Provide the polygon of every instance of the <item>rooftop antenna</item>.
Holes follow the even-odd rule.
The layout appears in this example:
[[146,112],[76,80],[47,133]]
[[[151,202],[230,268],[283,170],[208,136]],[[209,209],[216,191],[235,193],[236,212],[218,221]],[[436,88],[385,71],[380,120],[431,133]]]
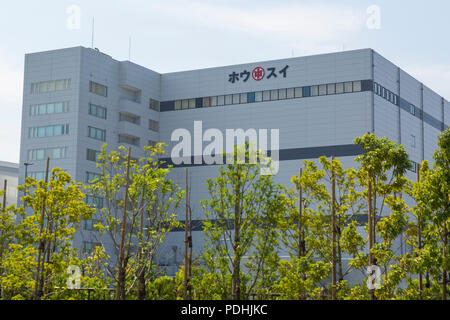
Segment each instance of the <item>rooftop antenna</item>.
[[131,60],[131,36],[129,36],[129,50],[128,54],[129,52],[128,59],[130,62]]
[[94,21],[94,16],[92,19],[92,30],[91,43],[91,47],[93,50],[94,46],[94,26],[95,28]]

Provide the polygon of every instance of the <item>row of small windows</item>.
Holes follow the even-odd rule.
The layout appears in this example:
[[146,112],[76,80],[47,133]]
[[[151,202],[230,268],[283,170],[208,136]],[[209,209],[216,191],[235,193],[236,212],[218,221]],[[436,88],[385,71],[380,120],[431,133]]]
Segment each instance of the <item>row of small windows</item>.
[[36,180],[44,180],[45,176],[45,172],[44,171],[41,171],[37,172],[30,172],[28,175],[28,177],[31,177]]
[[374,93],[387,100],[392,103],[396,105],[398,105],[398,95],[395,94],[389,90],[385,88],[379,84],[375,82],[374,83]]
[[362,91],[362,81],[351,81],[349,82],[344,82],[327,84],[301,87],[270,90],[224,95],[200,98],[177,100],[175,102],[175,110],[192,109],[197,108],[249,103],[299,98],[305,97],[329,95],[357,92]]
[[96,105],[92,104],[89,104],[89,114],[96,117],[104,119],[108,118],[107,117],[107,109],[101,106]]
[[102,96],[107,97],[108,91],[108,90],[107,86],[91,81],[90,80],[90,85],[89,87],[91,92],[98,95]]
[[55,80],[47,81],[32,83],[31,86],[31,93],[33,94],[37,94],[50,92],[68,90],[71,88],[71,79],[63,79],[59,80]]
[[32,116],[43,115],[59,113],[64,113],[69,111],[69,102],[67,101],[65,102],[59,102],[53,103],[39,104],[31,105],[30,108],[30,115]]
[[[27,177],[31,177],[36,180],[44,180],[45,178],[45,171],[36,171],[34,172],[29,172],[27,176]],[[62,171],[68,171],[64,169],[63,169]],[[50,177],[50,174],[49,175]]]
[[28,161],[34,161],[43,160],[49,157],[51,159],[62,159],[67,157],[67,148],[65,147],[57,147],[55,148],[51,148],[33,149],[28,151]]
[[37,127],[33,127],[29,128],[29,138],[48,137],[60,136],[69,134],[69,124],[65,124],[61,125],[53,125]]
[[[400,100],[398,95],[393,93],[379,84],[375,82],[374,83],[374,93],[392,103],[398,106],[400,105]],[[416,114],[416,108],[414,105],[407,102],[403,100],[402,105],[404,109],[405,109],[410,113],[415,116]],[[404,104],[406,104],[406,109],[404,105]]]

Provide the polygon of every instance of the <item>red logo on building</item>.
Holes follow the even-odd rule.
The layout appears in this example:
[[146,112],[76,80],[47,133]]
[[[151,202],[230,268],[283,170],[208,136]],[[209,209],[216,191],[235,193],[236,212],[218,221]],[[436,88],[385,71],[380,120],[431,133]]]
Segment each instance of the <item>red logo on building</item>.
[[254,70],[252,72],[252,76],[254,80],[259,81],[263,79],[265,75],[265,70],[261,67],[257,66],[259,67],[254,68]]

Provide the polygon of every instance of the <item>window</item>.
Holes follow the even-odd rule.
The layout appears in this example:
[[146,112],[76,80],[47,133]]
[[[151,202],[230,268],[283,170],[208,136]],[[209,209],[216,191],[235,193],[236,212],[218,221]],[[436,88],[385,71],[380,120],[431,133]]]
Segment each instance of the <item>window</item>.
[[320,85],[319,88],[319,94],[320,96],[328,94],[327,93],[327,85]]
[[149,108],[156,111],[160,111],[160,105],[159,101],[152,99],[150,99],[149,106]]
[[267,91],[263,91],[263,101],[270,101],[270,90],[265,90]]
[[196,100],[195,98],[193,99],[189,99],[188,102],[188,108],[191,109],[195,109],[196,104]]
[[318,96],[319,92],[319,86],[315,85],[311,87],[311,96]]
[[263,98],[263,94],[262,91],[257,91],[259,92],[255,92],[255,102],[260,102],[264,99],[261,98]]
[[274,101],[277,100],[278,100],[278,90],[271,90],[270,93],[270,97],[271,95],[270,100]]
[[282,100],[286,99],[286,89],[279,89],[278,92],[278,97],[281,101]]
[[126,143],[132,145],[139,146],[140,140],[140,138],[133,136],[125,134],[119,134],[118,137],[118,142],[121,143]]
[[31,86],[31,93],[33,94],[37,94],[50,92],[57,91],[69,90],[71,87],[71,79],[62,79],[60,80],[56,80],[40,82],[32,83]]
[[97,242],[87,241],[83,241],[83,252],[86,254],[90,254],[94,251],[96,247],[100,247],[102,246],[101,243]]
[[225,95],[225,105],[231,105],[232,103],[232,95]]
[[410,163],[410,167],[409,170],[415,173],[417,172],[417,163],[413,161],[410,160],[409,163]]
[[69,111],[69,102],[58,102],[56,103],[38,104],[30,106],[30,115],[33,116],[51,114],[60,113],[64,113]]
[[139,125],[140,123],[140,118],[139,116],[128,113],[119,113],[119,121],[124,121]]
[[247,93],[241,93],[240,96],[240,103],[247,103],[248,101],[247,97],[248,99],[248,97]]
[[154,132],[159,132],[159,122],[151,119],[149,119],[149,130],[156,131]]
[[241,101],[241,95],[238,93],[234,94],[233,95],[233,104],[239,104]]
[[414,148],[416,147],[416,138],[415,136],[411,134],[410,139],[411,137],[411,147]]
[[415,106],[412,104],[410,104],[409,107],[409,112],[413,115],[415,115]]
[[311,87],[307,86],[308,87],[302,87],[302,96],[305,97],[310,97],[311,95]]
[[221,95],[217,97],[217,105],[219,106],[223,106],[225,103],[225,97],[222,95]]
[[175,110],[180,110],[182,109],[181,105],[182,107],[182,101],[180,100],[176,100],[175,103]]
[[299,98],[303,97],[303,88],[299,87],[300,88],[295,88],[295,98]]
[[339,94],[344,93],[344,83],[336,83],[336,94]]
[[188,99],[184,99],[183,101],[182,99],[182,109],[188,109],[189,107],[189,101]]
[[90,82],[90,92],[91,92],[98,95],[102,96],[107,97],[107,87],[98,83],[91,81]]
[[328,84],[327,87],[327,94],[330,95],[335,94],[336,92],[336,86],[333,82],[333,84]]
[[155,147],[157,143],[157,141],[149,140],[148,142],[148,146],[153,147]]
[[394,94],[393,103],[396,105],[398,105],[398,96]]
[[96,162],[99,154],[100,154],[100,151],[89,149],[87,149],[87,153],[86,158],[89,162],[90,161]]
[[255,92],[250,92],[248,93],[247,94],[247,101],[248,103],[252,103],[255,102]]
[[61,159],[66,158],[67,151],[67,147],[58,147],[54,148],[38,149],[33,149],[28,151],[28,160],[31,161],[37,161],[46,159],[48,157],[51,159]]
[[87,204],[98,209],[104,208],[103,207],[103,198],[89,195],[87,195],[86,198],[86,204]]
[[293,88],[289,88],[288,90],[287,88],[286,94],[286,98],[289,99],[293,99],[295,96],[295,89]]
[[100,180],[101,176],[100,174],[91,172],[86,172],[86,182],[88,183],[92,183],[95,179],[96,181]]
[[353,82],[345,82],[344,85],[344,89],[345,93],[349,93],[353,92]]
[[101,220],[95,219],[90,219],[88,220],[84,220],[84,230],[91,231],[97,231],[97,230],[94,226],[97,224],[101,222]]
[[215,96],[213,97],[211,97],[211,105],[212,107],[217,106],[217,97]]
[[210,107],[211,105],[211,99],[210,97],[206,97],[204,98],[203,99],[203,107]]
[[362,89],[361,81],[353,81],[353,92],[360,92]]
[[36,180],[44,180],[45,178],[45,172],[43,171],[39,171],[41,172],[30,172],[28,176],[29,177],[31,177]]
[[106,108],[97,105],[91,104],[89,104],[89,114],[99,118],[106,119],[107,115],[107,111]]
[[88,127],[88,135],[89,137],[97,140],[104,141],[106,140],[106,130],[101,129],[89,126]]
[[68,135],[69,133],[69,124],[64,124],[66,125],[55,125],[40,127],[35,127],[29,128],[29,138],[47,137],[51,137],[64,135]]

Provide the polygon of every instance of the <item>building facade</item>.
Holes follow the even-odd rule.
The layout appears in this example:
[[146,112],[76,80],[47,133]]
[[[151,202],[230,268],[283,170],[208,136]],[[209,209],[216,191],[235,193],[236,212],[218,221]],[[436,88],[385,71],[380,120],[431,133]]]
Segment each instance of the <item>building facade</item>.
[[[18,187],[19,168],[19,164],[10,162],[0,161],[0,190],[5,190],[5,183],[6,185],[6,192],[5,205],[8,206],[17,204],[18,196],[17,185]],[[1,205],[3,205],[3,197],[1,197]]]
[[[132,146],[132,157],[142,156],[142,147],[159,141],[168,144],[169,156],[180,141],[174,133],[178,129],[185,129],[192,134],[191,148],[192,154],[185,157],[185,162],[175,166],[172,178],[184,186],[184,167],[189,166],[191,197],[192,220],[199,222],[204,218],[199,201],[207,197],[206,179],[217,175],[217,165],[208,165],[200,159],[204,148],[208,144],[207,129],[216,129],[226,135],[226,129],[279,130],[279,167],[275,176],[275,182],[290,184],[290,178],[297,173],[304,159],[315,159],[322,155],[339,157],[345,167],[354,166],[353,157],[362,151],[351,143],[355,137],[371,132],[404,145],[412,161],[418,163],[425,159],[432,161],[438,135],[450,125],[450,103],[445,99],[373,50],[366,49],[197,70],[161,74],[128,61],[118,61],[103,53],[89,48],[76,47],[26,55],[23,104],[20,167],[20,183],[25,178],[25,162],[32,162],[27,175],[43,179],[46,157],[51,157],[51,167],[59,167],[67,171],[78,181],[87,182],[99,173],[95,162],[96,156],[105,142],[111,150],[121,145]],[[170,233],[161,252],[161,264],[175,266],[183,261],[184,233],[175,231]],[[76,236],[76,245],[80,247],[93,247],[92,231],[86,230]],[[201,250],[201,228],[196,228],[193,234],[194,249]],[[184,209],[179,210],[179,220],[184,220]],[[267,142],[270,148],[274,135]]]

